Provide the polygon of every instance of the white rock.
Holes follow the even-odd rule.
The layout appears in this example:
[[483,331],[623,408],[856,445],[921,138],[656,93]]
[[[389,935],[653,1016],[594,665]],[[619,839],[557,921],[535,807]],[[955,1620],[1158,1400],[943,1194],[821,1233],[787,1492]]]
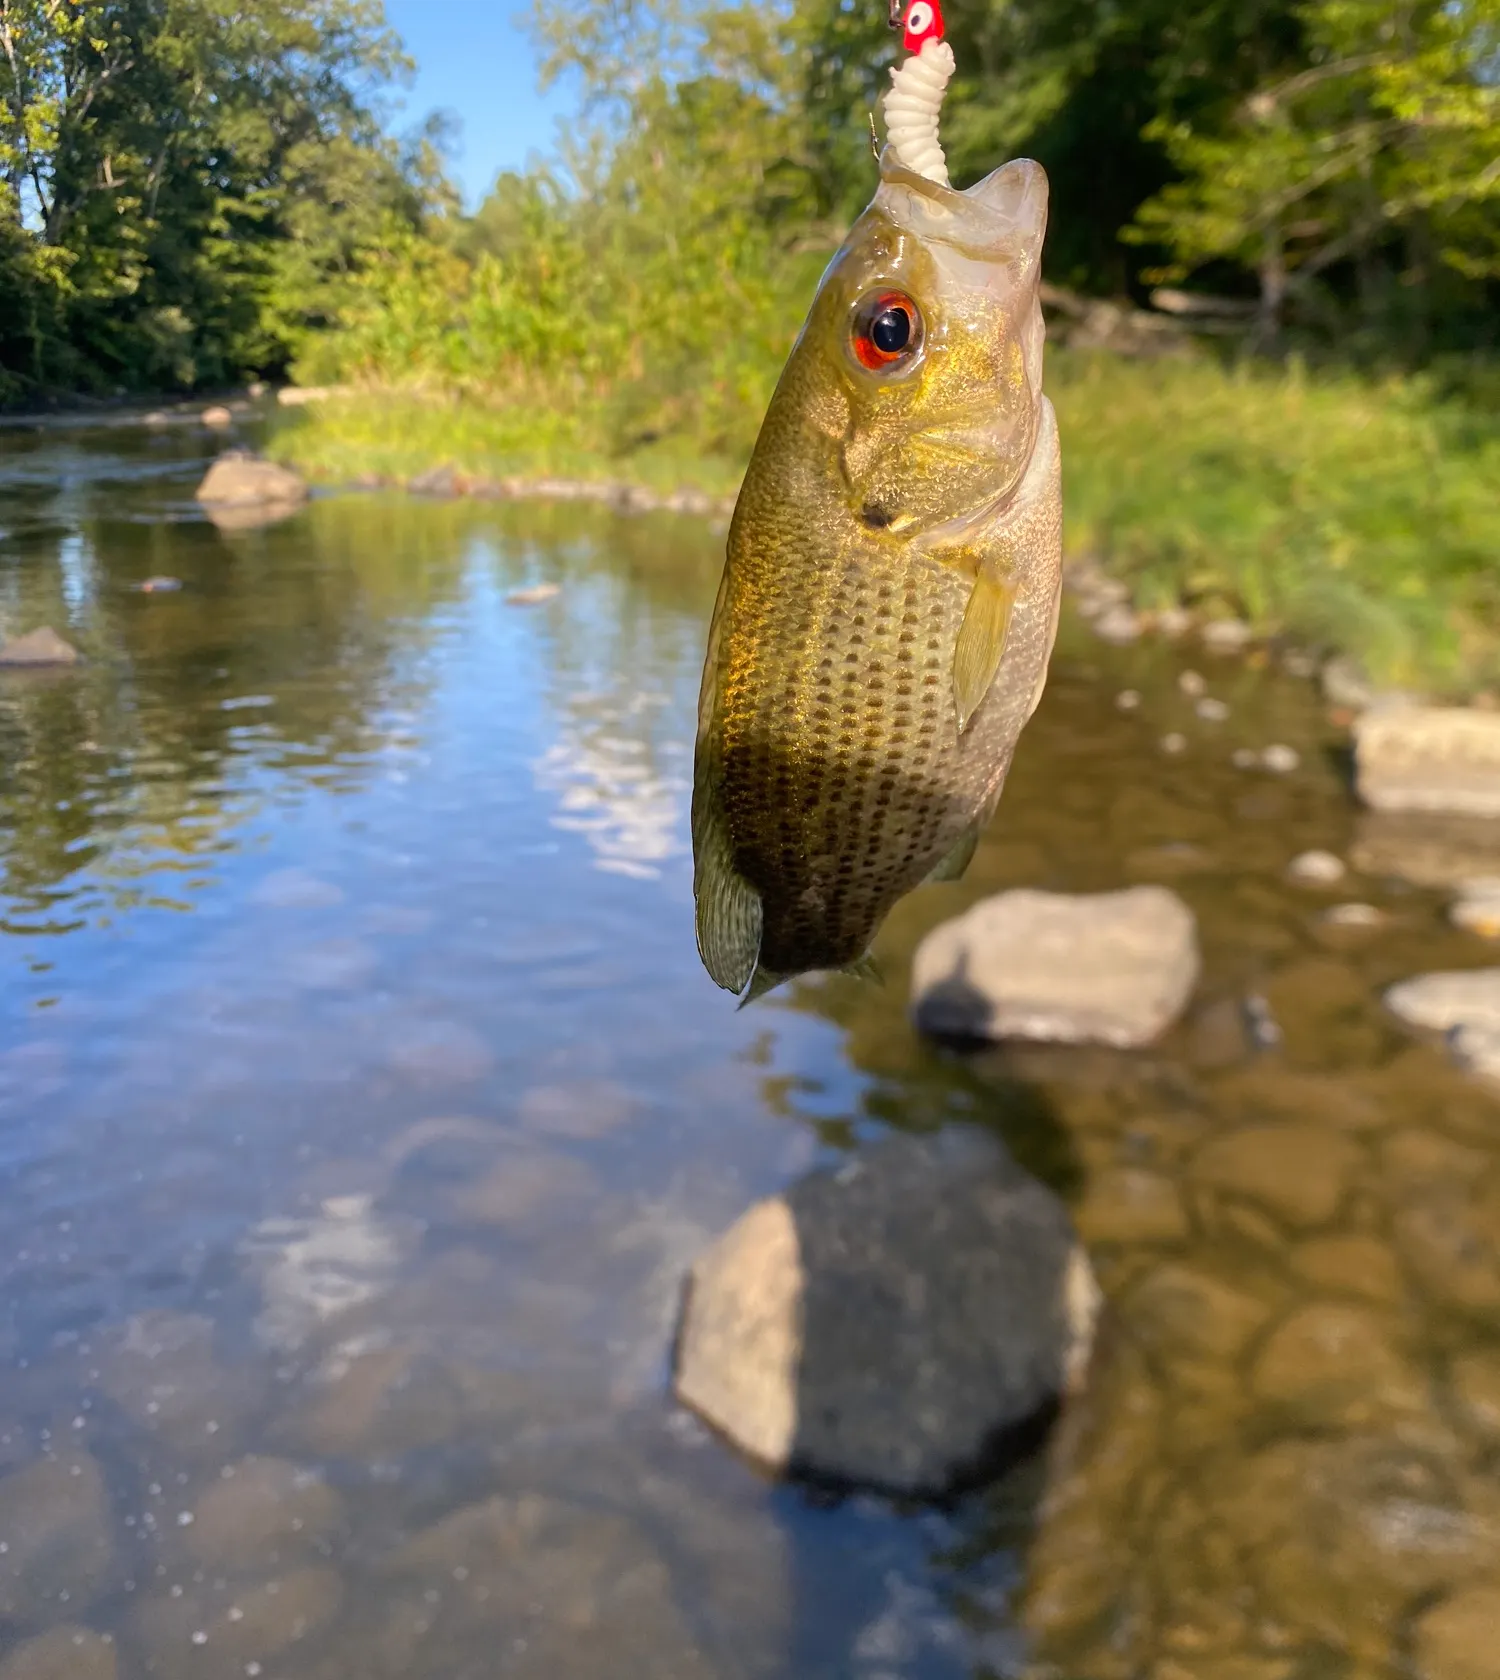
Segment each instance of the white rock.
[[1330,907],[1319,920],[1331,926],[1350,928],[1372,928],[1383,925],[1388,919],[1387,913],[1375,906],[1356,901],[1344,903]]
[[295,472],[242,451],[230,451],[214,461],[196,493],[197,500],[206,506],[229,508],[291,507],[301,504],[307,497],[307,486]]
[[1346,864],[1336,855],[1324,850],[1310,850],[1293,858],[1287,872],[1290,879],[1302,885],[1319,886],[1333,885],[1341,881],[1347,873]]
[[1274,774],[1290,774],[1300,766],[1300,756],[1295,749],[1285,744],[1273,743],[1265,748],[1260,755],[1260,763],[1268,771]]
[[1141,703],[1141,696],[1138,690],[1126,689],[1117,694],[1115,702],[1117,709],[1121,711],[1133,711],[1138,709]]
[[1195,707],[1196,714],[1202,721],[1221,722],[1229,717],[1229,706],[1221,700],[1213,697],[1200,698]]
[[1173,731],[1163,736],[1159,743],[1160,750],[1171,757],[1180,754],[1186,749],[1187,743],[1186,738],[1182,733]]
[[1178,688],[1185,695],[1191,698],[1196,698],[1205,694],[1207,689],[1207,682],[1200,672],[1190,669],[1180,672],[1178,679]]
[[1093,620],[1093,628],[1101,638],[1115,645],[1123,645],[1137,640],[1143,631],[1140,617],[1129,605],[1121,603],[1107,606]]
[[1177,1018],[1191,993],[1199,968],[1196,926],[1191,911],[1173,892],[1155,884],[1109,893],[1075,896],[1022,888],[990,898],[929,934],[915,953],[912,988],[916,1021],[922,1029],[943,1036],[1102,1043],[1124,1048],[1151,1042]]
[[1202,627],[1200,633],[1202,644],[1211,652],[1226,654],[1242,651],[1252,639],[1253,631],[1247,623],[1237,619],[1208,620]]
[[1413,1025],[1445,1031],[1463,1025],[1484,1025],[1500,1029],[1500,968],[1428,973],[1397,984],[1385,993],[1386,1004],[1399,1016]]
[[1444,811],[1486,816],[1500,816],[1500,715],[1464,708],[1397,707],[1367,712],[1356,725],[1355,744],[1358,792],[1367,805],[1382,811]]
[[842,1167],[810,1174],[781,1195],[753,1206],[694,1266],[678,1341],[675,1390],[681,1400],[755,1459],[776,1469],[908,1494],[939,1494],[983,1466],[1004,1431],[1027,1420],[1082,1379],[1099,1307],[1098,1289],[1059,1199],[1015,1165],[987,1133],[954,1128],[933,1138],[890,1137]]
[[70,665],[77,663],[81,657],[75,648],[48,626],[43,626],[22,636],[14,638],[0,645],[0,666],[19,667],[36,667]]
[[1500,881],[1488,880],[1477,880],[1465,883],[1460,895],[1450,908],[1449,915],[1454,924],[1486,938],[1500,938]]

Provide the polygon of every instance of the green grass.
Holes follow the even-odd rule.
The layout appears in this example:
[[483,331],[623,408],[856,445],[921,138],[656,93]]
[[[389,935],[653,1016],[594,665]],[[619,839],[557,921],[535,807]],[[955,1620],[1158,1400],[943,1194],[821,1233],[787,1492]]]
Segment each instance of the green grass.
[[[1440,398],[1422,382],[1369,383],[1353,377],[1245,368],[1231,371],[1198,359],[1146,362],[1053,350],[1046,385],[1058,409],[1063,439],[1068,553],[1091,555],[1130,584],[1143,606],[1183,602],[1203,611],[1241,613],[1261,631],[1355,654],[1376,679],[1457,694],[1500,681],[1500,415]],[[664,441],[622,452],[609,449],[604,420],[541,405],[483,406],[374,393],[299,411],[276,436],[272,451],[318,480],[338,482],[374,473],[397,483],[445,463],[471,477],[560,476],[731,492],[741,463],[694,453],[689,441]]]
[[732,494],[738,486],[743,463],[697,452],[677,438],[622,449],[610,448],[605,427],[587,416],[537,405],[494,406],[387,391],[373,391],[356,396],[338,397],[294,411],[279,424],[268,451],[315,482],[338,484],[372,476],[401,485],[431,468],[449,466],[466,479],[552,478],[629,483],[660,491],[691,488],[717,495]]
[[1179,602],[1242,614],[1259,628],[1354,654],[1381,680],[1460,692],[1500,678],[1500,416],[1439,399],[1418,381],[1373,385],[1351,377],[1258,369],[1225,370],[1204,361],[1145,362],[1062,354],[1050,358],[1047,386],[1060,415],[1068,551],[1093,554],[1147,605]]

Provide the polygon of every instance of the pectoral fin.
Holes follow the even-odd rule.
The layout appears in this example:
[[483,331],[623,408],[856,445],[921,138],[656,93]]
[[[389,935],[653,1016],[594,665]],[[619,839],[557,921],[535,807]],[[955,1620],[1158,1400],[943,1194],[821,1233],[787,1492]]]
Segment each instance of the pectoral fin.
[[976,579],[957,638],[953,666],[954,694],[959,732],[963,733],[991,687],[1002,658],[1015,597],[1014,589],[981,571]]
[[973,826],[962,835],[958,841],[925,878],[923,884],[932,884],[956,881],[962,878],[975,853],[983,825],[982,821]]

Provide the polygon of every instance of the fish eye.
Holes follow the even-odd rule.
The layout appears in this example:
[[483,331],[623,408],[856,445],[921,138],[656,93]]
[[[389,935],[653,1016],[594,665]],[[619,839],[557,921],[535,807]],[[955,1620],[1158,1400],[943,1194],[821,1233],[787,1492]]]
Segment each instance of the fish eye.
[[892,371],[910,363],[921,347],[923,325],[920,309],[908,295],[893,289],[868,293],[854,308],[851,333],[851,344],[855,357],[864,368],[874,371]]

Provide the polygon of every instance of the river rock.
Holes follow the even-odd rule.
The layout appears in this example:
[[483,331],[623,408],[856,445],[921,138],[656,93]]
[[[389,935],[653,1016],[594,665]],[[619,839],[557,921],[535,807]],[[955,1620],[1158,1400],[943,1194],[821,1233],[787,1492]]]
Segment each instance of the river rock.
[[1342,881],[1347,872],[1343,860],[1331,852],[1320,850],[1312,850],[1296,855],[1289,864],[1287,873],[1290,879],[1298,884],[1318,887],[1335,885]]
[[916,951],[912,987],[917,1025],[938,1036],[1104,1043],[1121,1049],[1148,1044],[1177,1019],[1190,996],[1200,965],[1193,914],[1176,894],[1159,885],[1142,885],[1111,893],[1075,896],[1021,888],[988,899],[931,932]]
[[406,485],[408,493],[443,498],[454,497],[459,491],[459,480],[455,469],[450,465],[437,465],[411,478]]
[[106,1585],[115,1563],[109,1503],[100,1465],[85,1453],[77,1452],[40,1462],[0,1481],[0,1618],[36,1621],[61,1599],[74,1612],[85,1611]]
[[1116,1243],[1132,1245],[1177,1243],[1188,1235],[1188,1222],[1176,1184],[1163,1175],[1134,1167],[1111,1168],[1091,1177],[1085,1199],[1076,1214],[1080,1232],[1089,1244]]
[[1414,1674],[1418,1680],[1500,1680],[1500,1587],[1482,1584],[1458,1593],[1422,1614],[1416,1625]]
[[939,1493],[981,1466],[1005,1431],[1028,1421],[1078,1382],[1090,1348],[1099,1299],[1090,1269],[1058,1198],[1020,1170],[988,1135],[962,1128],[924,1139],[892,1136],[840,1168],[813,1172],[781,1195],[754,1205],[693,1267],[677,1345],[676,1396],[755,1459],[776,1470],[915,1495]]
[[1481,879],[1466,882],[1448,912],[1453,924],[1487,939],[1500,939],[1500,881],[1492,879]]
[[1475,970],[1430,973],[1395,985],[1386,991],[1385,1002],[1390,1010],[1409,1025],[1444,1033],[1450,1053],[1463,1069],[1485,1079],[1500,1079],[1500,967]]
[[1366,875],[1395,877],[1422,887],[1463,890],[1471,882],[1500,879],[1500,821],[1478,816],[1431,812],[1395,812],[1368,810],[1359,814],[1350,856],[1354,867]]
[[1143,627],[1141,617],[1126,603],[1109,604],[1092,619],[1094,631],[1100,638],[1114,645],[1125,645],[1140,639]]
[[191,1506],[192,1523],[182,1530],[182,1546],[194,1561],[214,1570],[240,1575],[288,1567],[288,1563],[304,1561],[308,1553],[325,1552],[343,1526],[343,1500],[318,1474],[281,1459],[251,1456],[226,1466]]
[[1215,653],[1230,654],[1241,652],[1253,638],[1253,631],[1250,625],[1242,620],[1230,618],[1210,620],[1203,624],[1200,631],[1200,637],[1205,648]]
[[232,426],[234,418],[232,411],[225,405],[213,405],[203,411],[200,417],[202,425],[211,429],[226,429]]
[[309,490],[299,475],[287,468],[257,457],[247,451],[229,451],[215,459],[197,490],[196,499],[204,505],[224,509],[240,509],[273,507],[294,508],[306,500]]
[[1354,732],[1359,797],[1372,808],[1390,811],[1449,811],[1489,817],[1500,816],[1500,715],[1464,708],[1409,707],[1381,709],[1364,714]]
[[1425,1383],[1391,1344],[1384,1318],[1365,1307],[1345,1303],[1313,1302],[1297,1310],[1262,1342],[1250,1376],[1254,1397],[1303,1427],[1366,1427],[1404,1416],[1420,1420],[1429,1409]]
[[81,657],[77,650],[49,626],[43,626],[26,634],[7,641],[0,645],[0,667],[28,668],[66,666],[78,663]]
[[1292,1124],[1253,1125],[1212,1139],[1200,1150],[1191,1167],[1195,1181],[1222,1194],[1254,1200],[1286,1224],[1301,1230],[1324,1224],[1333,1217],[1346,1193],[1362,1152],[1354,1141],[1332,1130]]
[[505,1680],[622,1680],[637,1676],[674,1680],[711,1680],[720,1671],[700,1646],[695,1616],[679,1606],[699,1596],[684,1583],[676,1583],[652,1537],[634,1522],[604,1507],[601,1497],[578,1502],[528,1491],[517,1496],[498,1495],[453,1512],[415,1535],[380,1564],[385,1612],[372,1614],[368,1653],[352,1630],[327,1666],[314,1671],[314,1680],[347,1680],[354,1675],[492,1676]]
[[158,1680],[200,1680],[208,1675],[230,1677],[265,1674],[269,1680],[274,1676],[267,1662],[325,1628],[337,1614],[342,1600],[342,1583],[332,1568],[306,1568],[255,1586],[240,1589],[201,1585],[140,1602],[131,1619],[135,1638],[146,1660],[146,1672]]
[[117,1680],[118,1664],[114,1643],[90,1629],[67,1625],[56,1628],[17,1647],[0,1666],[0,1680]]
[[1462,1355],[1454,1361],[1450,1374],[1452,1388],[1464,1422],[1489,1445],[1500,1445],[1500,1351],[1487,1349]]

